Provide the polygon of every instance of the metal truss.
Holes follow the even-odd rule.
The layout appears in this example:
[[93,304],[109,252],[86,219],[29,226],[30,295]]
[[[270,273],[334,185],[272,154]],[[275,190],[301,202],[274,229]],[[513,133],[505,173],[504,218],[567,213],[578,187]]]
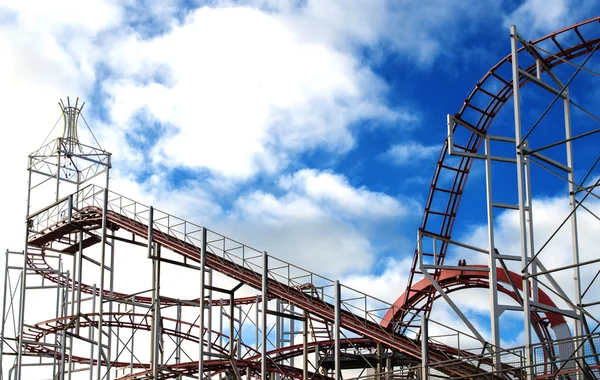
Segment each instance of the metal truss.
[[[544,342],[545,356],[552,362],[561,363],[555,370],[569,370],[578,377],[598,376],[597,344],[583,338],[597,331],[599,320],[589,308],[597,303],[583,301],[582,288],[590,289],[597,276],[587,283],[581,281],[581,268],[597,265],[600,260],[580,261],[577,215],[584,212],[594,213],[583,204],[588,196],[597,197],[593,192],[596,186],[585,183],[593,178],[597,160],[588,167],[575,167],[573,157],[574,143],[593,137],[600,129],[589,129],[577,135],[573,135],[571,109],[576,109],[595,123],[600,121],[594,114],[574,101],[569,85],[581,73],[596,74],[586,66],[600,44],[599,17],[559,31],[531,43],[518,34],[514,26],[511,30],[511,53],[492,68],[476,86],[457,115],[448,115],[448,136],[437,164],[421,228],[407,290],[394,304],[407,312],[388,317],[402,321],[397,329],[402,332],[410,327],[420,328],[412,316],[421,312],[426,318],[430,315],[434,300],[442,297],[471,332],[484,344],[485,340],[448,294],[459,289],[485,287],[489,289],[491,340],[486,350],[493,360],[495,371],[500,371],[505,362],[501,354],[500,316],[507,310],[521,312],[524,323],[525,342],[523,376],[531,380],[537,376],[533,348],[534,341]],[[475,161],[482,161],[485,167],[486,209],[488,232],[488,247],[474,247],[451,238],[460,201],[466,188],[466,181]],[[554,233],[540,244],[534,240],[535,222],[534,192],[540,188],[531,180],[537,170],[544,170],[563,180],[565,202],[570,205],[570,213],[557,219]],[[495,235],[498,211],[518,213],[521,252],[501,252]],[[523,125],[521,89],[527,85],[548,93],[551,100],[538,119],[530,126]],[[571,264],[547,267],[547,246],[563,228],[569,229]],[[488,265],[469,265],[459,259],[459,266],[445,263],[445,259],[451,247],[484,256]],[[503,169],[500,177],[493,176],[500,165],[515,167],[516,186],[512,189],[513,201],[507,202],[506,189],[499,195],[491,190],[506,180],[507,169]],[[514,106],[514,131],[490,126],[505,104],[512,99]],[[546,125],[543,132],[536,131],[555,104],[561,106],[563,122],[555,122],[555,113],[550,126]],[[555,278],[555,274],[571,270],[574,280],[568,287],[575,290],[571,295]],[[565,79],[565,71],[557,70],[563,62],[576,67],[576,71]],[[502,304],[497,296],[502,293],[508,294],[516,304]],[[571,340],[552,349],[554,340]],[[583,352],[586,347],[593,353],[589,358]],[[548,297],[560,302],[560,308]],[[580,179],[576,173],[585,173]],[[508,267],[518,269],[513,273]],[[569,323],[575,328],[570,332]],[[553,334],[547,328],[549,323]]]
[[[24,252],[7,251],[0,351],[2,359],[0,379],[199,379],[264,380],[445,378],[520,379],[598,376],[598,333],[592,326],[597,321],[585,299],[597,276],[588,284],[581,284],[578,268],[598,262],[579,262],[576,211],[588,210],[583,201],[596,189],[573,175],[572,142],[596,133],[592,131],[571,135],[569,107],[583,108],[573,102],[568,80],[563,85],[554,69],[562,63],[577,64],[577,72],[592,72],[576,59],[591,56],[600,41],[600,33],[591,39],[582,29],[599,21],[599,17],[555,33],[534,42],[527,42],[512,29],[513,51],[482,79],[457,115],[448,116],[448,136],[435,171],[407,289],[393,305],[282,260],[202,226],[109,191],[110,154],[97,146],[80,144],[76,127],[82,107],[61,104],[64,123],[63,136],[39,149],[29,157],[29,183]],[[549,269],[543,265],[544,246],[534,245],[534,215],[531,175],[534,165],[557,171],[565,180],[572,211],[556,229],[568,224],[572,234],[572,265]],[[488,247],[475,247],[451,238],[456,214],[473,161],[482,160],[486,166]],[[559,141],[536,146],[534,127],[523,129],[520,118],[520,88],[532,82],[564,103],[565,136]],[[450,294],[472,288],[489,288],[491,341],[487,340],[453,301]],[[521,252],[500,252],[495,237],[495,209],[519,212]],[[517,203],[502,202],[492,192],[492,165],[496,161],[517,167]],[[523,312],[526,345],[504,349],[500,343],[500,315],[506,310]],[[489,128],[497,113],[511,97],[515,103],[514,136],[491,135]],[[431,319],[432,302],[442,297],[469,328],[467,332]],[[487,265],[449,265],[444,261],[450,246],[486,255]],[[552,275],[565,269],[574,273],[575,298],[568,296]],[[512,154],[492,154],[493,144],[513,144]],[[565,147],[562,161],[542,151],[560,145]],[[569,48],[558,42],[565,35],[575,35]],[[515,304],[501,304],[499,294],[507,295]],[[126,257],[136,264],[119,265]],[[572,335],[567,325],[573,320],[575,328]],[[482,107],[481,96],[489,101]]]

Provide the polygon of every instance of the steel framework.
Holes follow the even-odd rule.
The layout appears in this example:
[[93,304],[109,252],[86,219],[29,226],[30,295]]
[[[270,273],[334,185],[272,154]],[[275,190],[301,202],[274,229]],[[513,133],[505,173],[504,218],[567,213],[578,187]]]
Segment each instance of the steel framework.
[[[585,66],[600,44],[600,18],[595,18],[529,43],[511,27],[511,54],[496,64],[476,86],[457,114],[448,117],[448,137],[437,162],[406,290],[393,305],[301,268],[208,229],[108,190],[112,156],[98,145],[82,145],[77,130],[82,106],[60,103],[64,124],[63,135],[29,155],[29,181],[24,252],[6,251],[0,353],[2,360],[0,379],[164,379],[171,378],[268,379],[433,378],[532,379],[599,377],[600,324],[593,309],[599,304],[590,290],[597,279],[600,259],[581,261],[578,219],[583,212],[596,216],[588,198],[597,198],[596,160],[584,169],[574,167],[574,144],[593,138],[600,129],[588,129],[574,136],[570,112],[575,107],[596,122],[597,118],[575,101],[572,80],[581,72],[596,74]],[[569,226],[569,265],[545,266],[544,259],[555,233],[541,245],[534,241],[535,167],[563,180],[570,212],[557,218],[556,231]],[[452,236],[459,203],[475,160],[484,162],[488,245],[481,248]],[[487,339],[455,303],[454,294],[473,288],[489,288],[491,336]],[[499,211],[518,213],[520,253],[506,252],[496,236]],[[521,109],[530,84],[551,95],[550,106],[531,127],[524,127]],[[501,315],[506,311],[518,311],[523,321],[524,345],[505,349],[501,343]],[[498,163],[517,169],[512,203],[496,193]],[[451,326],[432,320],[433,301],[443,299],[467,327]],[[556,102],[562,103],[563,123],[552,122],[550,128],[561,126],[562,137],[545,129],[542,138],[534,130]],[[514,128],[490,127],[503,106],[512,99]],[[481,255],[485,263],[448,265],[446,259],[455,247],[470,258]],[[577,68],[568,80],[563,79],[562,62]],[[566,285],[554,277],[569,270],[574,279]],[[582,281],[582,268],[596,274]],[[512,304],[500,303],[503,294]]]

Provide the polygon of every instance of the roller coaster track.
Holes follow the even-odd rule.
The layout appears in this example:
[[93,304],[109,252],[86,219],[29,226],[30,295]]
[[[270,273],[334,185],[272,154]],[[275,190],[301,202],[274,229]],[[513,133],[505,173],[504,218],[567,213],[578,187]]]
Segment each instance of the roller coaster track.
[[[453,149],[458,152],[477,153],[485,136],[499,112],[513,96],[513,86],[510,68],[511,58],[510,53],[490,69],[476,85],[454,117],[454,129],[460,125],[469,132],[455,139]],[[420,230],[445,239],[451,238],[460,203],[474,159],[470,157],[458,157],[454,162],[448,153],[448,141],[444,141],[439,158],[436,164],[425,207]],[[528,43],[532,47],[547,47],[543,51],[550,49],[555,52],[539,58],[547,67],[552,68],[590,53],[600,41],[599,29],[595,28],[592,36],[589,27],[600,22],[600,17],[596,17],[560,30]],[[401,333],[410,328],[420,329],[420,325],[414,322],[417,315],[422,312],[429,317],[435,297],[434,293],[424,293],[424,302],[417,307],[409,302],[408,298],[415,283],[419,281],[418,275],[423,274],[419,268],[418,251],[415,252],[403,303],[409,307],[399,314],[397,328]],[[437,267],[443,265],[449,244],[442,240],[434,263]],[[536,63],[521,68],[535,77],[537,73]],[[441,274],[441,270],[434,270],[430,273],[436,281]],[[530,81],[521,75],[519,86],[524,86]],[[519,54],[525,52],[525,47],[520,47]]]
[[[393,349],[415,360],[421,360],[421,343],[384,327],[373,321],[361,317],[346,310],[341,310],[341,327]],[[79,208],[70,216],[32,232],[28,245],[41,248],[59,239],[68,240],[66,236],[77,231],[87,231],[99,228],[103,217],[102,207],[91,205]],[[331,323],[334,319],[334,307],[322,299],[293,285],[285,284],[272,278],[267,279],[268,296],[286,301]],[[249,268],[248,263],[229,260],[225,254],[220,256],[207,249],[206,256],[206,266],[256,289],[262,289],[262,275]],[[153,241],[193,261],[199,262],[201,257],[201,248],[195,244],[191,244],[188,238],[179,238],[170,233],[153,228]],[[141,221],[109,209],[106,215],[107,227],[114,229],[118,228],[143,238],[148,237],[148,226]],[[486,378],[496,377],[468,363],[457,363],[453,366],[443,368],[449,375],[460,376],[471,375]],[[447,352],[433,345],[428,352],[431,363],[447,361],[452,358],[451,349]],[[101,192],[98,188],[94,187],[92,198]],[[35,266],[40,263],[32,261]]]

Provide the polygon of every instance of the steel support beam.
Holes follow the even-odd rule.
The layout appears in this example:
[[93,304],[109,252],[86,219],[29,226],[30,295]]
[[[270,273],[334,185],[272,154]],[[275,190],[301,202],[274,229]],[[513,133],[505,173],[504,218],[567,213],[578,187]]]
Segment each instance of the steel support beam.
[[[517,33],[515,25],[510,27],[511,39],[511,53],[513,93],[516,147],[517,167],[518,193],[520,233],[521,247],[521,259],[522,265],[526,266],[529,261],[529,240],[533,238],[528,236],[528,223],[527,218],[528,214],[525,208],[532,205],[526,198],[526,182],[524,170],[525,162],[525,157],[523,149],[520,102],[520,88],[518,58]],[[533,380],[534,376],[533,369],[533,354],[531,350],[532,337],[531,332],[530,299],[530,283],[526,276],[523,282],[523,309],[525,344],[525,359],[527,371],[527,379]],[[529,271],[527,268],[527,275]]]
[[[202,227],[201,233],[202,233],[200,273],[200,285],[199,308],[199,333],[199,344],[198,379],[203,379],[204,375],[204,367],[205,353],[203,341],[204,339],[205,312],[204,299],[205,295],[206,259],[207,237],[207,232],[205,227]],[[208,343],[210,344],[210,339]]]

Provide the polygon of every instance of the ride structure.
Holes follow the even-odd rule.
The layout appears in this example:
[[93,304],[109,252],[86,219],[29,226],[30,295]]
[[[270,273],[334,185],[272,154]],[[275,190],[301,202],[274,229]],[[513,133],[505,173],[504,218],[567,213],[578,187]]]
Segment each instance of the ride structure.
[[[82,145],[78,128],[82,106],[60,103],[64,124],[63,135],[30,155],[24,252],[6,251],[6,258],[0,353],[2,357],[1,379],[193,379],[372,379],[433,378],[497,379],[594,378],[600,377],[598,297],[594,292],[600,260],[586,252],[581,225],[596,222],[597,151],[578,159],[582,164],[575,167],[576,144],[593,141],[599,129],[573,125],[572,108],[594,122],[600,121],[578,101],[576,80],[580,74],[596,74],[587,64],[600,45],[600,18],[595,18],[529,43],[511,27],[511,53],[492,68],[475,87],[459,112],[447,118],[448,134],[435,169],[406,291],[391,304],[265,253],[204,227],[110,191],[111,155],[97,144]],[[487,222],[487,247],[453,237],[459,203],[467,190],[466,181],[477,161],[484,164],[485,177],[483,206]],[[567,213],[549,222],[553,232],[540,241],[536,213],[536,186],[546,172],[562,184]],[[490,336],[486,337],[456,303],[455,293],[478,288],[488,289]],[[519,315],[524,345],[508,348],[502,343],[506,312]],[[525,97],[544,99],[540,92],[549,93],[549,106],[531,127],[524,122]],[[497,238],[502,216],[513,212],[519,228],[514,244]],[[432,319],[433,304],[442,300],[465,325],[451,326]],[[562,252],[569,260],[556,260],[551,245],[564,230],[569,236]],[[504,105],[512,101],[514,113],[492,126]],[[506,173],[512,173],[515,183],[506,185]],[[448,264],[448,258],[460,257],[459,265]],[[560,119],[552,106],[560,104]]]

